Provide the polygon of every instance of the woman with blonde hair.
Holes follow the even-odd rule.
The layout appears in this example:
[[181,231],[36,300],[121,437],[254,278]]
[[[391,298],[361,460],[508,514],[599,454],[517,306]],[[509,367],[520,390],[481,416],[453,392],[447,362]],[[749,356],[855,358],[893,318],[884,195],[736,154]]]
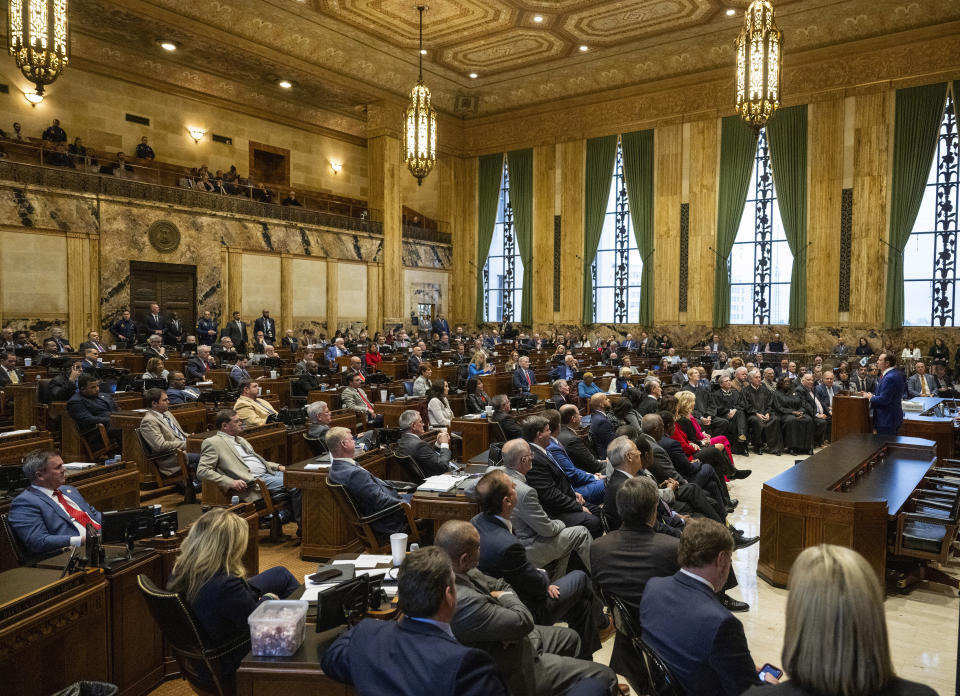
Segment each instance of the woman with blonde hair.
[[891,662],[884,608],[884,591],[873,569],[861,555],[848,548],[825,544],[805,549],[797,558],[790,571],[782,657],[783,667],[790,680],[773,687],[755,687],[747,691],[747,695],[846,696],[937,696],[935,691],[923,685],[897,678]]
[[702,452],[709,452],[705,448],[712,447],[723,453],[715,461],[711,459],[716,455],[710,455],[705,461],[712,464],[721,473],[729,478],[743,478],[743,476],[737,476],[737,472],[729,441],[725,436],[710,437],[703,432],[697,420],[692,414],[695,406],[696,397],[693,391],[681,390],[676,393],[677,406],[674,413],[676,420],[676,439],[680,442],[685,454],[691,459],[701,459]]
[[[181,546],[167,589],[181,594],[190,607],[202,630],[212,645],[220,646],[242,638],[249,633],[247,618],[263,599],[286,598],[300,587],[296,578],[284,567],[275,567],[248,579],[243,564],[243,556],[247,547],[249,530],[247,521],[226,508],[214,508],[204,514],[194,523]],[[235,672],[248,648],[245,644],[242,649],[223,657],[222,664],[225,676]]]
[[485,351],[479,350],[474,353],[468,368],[468,378],[475,378],[483,375],[490,374],[494,371],[492,365],[488,368],[486,363],[487,357]]

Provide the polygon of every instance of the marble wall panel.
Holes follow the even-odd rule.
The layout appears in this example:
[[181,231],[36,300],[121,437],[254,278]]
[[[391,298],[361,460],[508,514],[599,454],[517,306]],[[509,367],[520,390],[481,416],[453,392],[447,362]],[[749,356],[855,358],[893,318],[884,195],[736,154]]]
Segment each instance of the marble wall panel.
[[67,248],[66,239],[63,235],[22,233],[3,230],[0,234],[0,309],[4,317],[13,316],[49,320],[64,318],[67,314],[67,297],[61,279],[67,276]]
[[242,261],[242,305],[241,312],[243,317],[258,317],[264,309],[269,310],[274,317],[280,316],[281,294],[281,285],[280,281],[281,265],[281,257],[261,254],[244,254]]

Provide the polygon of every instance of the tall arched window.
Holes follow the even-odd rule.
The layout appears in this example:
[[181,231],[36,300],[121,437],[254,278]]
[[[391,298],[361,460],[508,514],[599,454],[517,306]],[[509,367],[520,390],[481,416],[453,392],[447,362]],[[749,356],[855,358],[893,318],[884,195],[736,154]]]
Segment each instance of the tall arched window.
[[777,203],[765,127],[760,131],[751,182],[743,214],[729,261],[730,280],[730,324],[785,324],[789,322],[790,285],[793,257],[787,242]]
[[510,184],[507,158],[504,157],[496,223],[487,260],[483,268],[484,308],[483,317],[490,322],[519,321],[521,309],[523,277],[523,264],[520,256],[513,224],[513,214],[510,201]]
[[904,250],[903,264],[904,274],[904,325],[923,326],[957,326],[956,312],[958,276],[957,265],[958,211],[960,204],[958,178],[960,171],[960,152],[956,114],[956,94],[948,87],[945,109],[941,124],[937,146],[921,205],[911,236]]
[[635,323],[639,320],[642,265],[631,221],[626,184],[624,176],[622,142],[618,139],[617,152],[607,210],[595,260],[592,267],[594,322],[611,323]]

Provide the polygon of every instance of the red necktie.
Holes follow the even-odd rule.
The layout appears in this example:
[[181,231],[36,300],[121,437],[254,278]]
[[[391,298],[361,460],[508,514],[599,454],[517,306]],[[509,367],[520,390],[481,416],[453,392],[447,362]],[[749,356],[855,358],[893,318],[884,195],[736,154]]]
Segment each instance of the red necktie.
[[528,383],[528,386],[531,386],[531,382],[529,374],[530,373],[526,370],[524,370],[524,376],[525,376]]
[[71,501],[68,501],[58,488],[54,494],[60,503],[65,509],[68,514],[77,522],[82,525],[85,529],[88,524],[99,530],[102,526],[96,522],[85,512],[75,507]]
[[372,405],[367,399],[361,390],[357,389],[358,393],[364,403],[367,407],[368,409],[373,410],[373,406]]

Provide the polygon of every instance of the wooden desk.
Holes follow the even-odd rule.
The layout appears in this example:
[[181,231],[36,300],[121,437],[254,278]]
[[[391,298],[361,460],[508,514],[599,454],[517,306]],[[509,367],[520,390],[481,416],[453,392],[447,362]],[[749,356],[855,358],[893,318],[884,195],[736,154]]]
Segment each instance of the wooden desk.
[[957,451],[956,441],[957,435],[957,425],[954,420],[960,401],[952,399],[945,399],[938,397],[914,397],[911,401],[922,403],[924,411],[920,412],[905,412],[902,426],[900,431],[903,435],[934,440],[937,444],[937,456],[941,458],[954,458]]
[[313,390],[308,393],[307,402],[312,403],[316,401],[323,401],[327,403],[328,407],[331,411],[340,409],[340,389],[327,389],[325,390]]
[[[361,550],[361,545],[348,521],[341,511],[326,484],[327,470],[304,470],[305,465],[314,462],[309,459],[291,465],[284,473],[284,486],[299,488],[302,495],[302,536],[300,552],[302,560],[316,560],[329,558],[337,554]],[[383,450],[371,450],[357,459],[357,463],[378,478],[387,479],[387,456]]]
[[850,434],[868,434],[872,432],[872,427],[869,415],[869,400],[863,397],[838,394],[834,396],[832,408],[831,442],[836,442]]
[[18,435],[0,438],[0,466],[21,466],[23,458],[27,453],[37,449],[53,449],[53,439],[52,434],[46,431],[38,430]]
[[468,461],[481,452],[489,449],[490,443],[494,440],[490,433],[489,419],[483,418],[474,419],[456,418],[450,424],[449,431],[461,433],[463,443],[462,450],[462,460]]
[[804,548],[822,543],[838,544],[855,550],[865,557],[877,573],[879,581],[884,582],[889,520],[899,512],[936,461],[935,443],[929,440],[898,436],[856,434],[847,436],[797,465],[764,483],[761,493],[761,513],[758,576],[777,586],[785,586],[792,563]]
[[18,385],[8,384],[2,389],[8,398],[12,398],[13,404],[13,424],[16,429],[26,429],[35,424],[35,409],[38,393],[38,383],[34,381],[27,381]]
[[412,498],[412,511],[415,519],[430,519],[435,521],[435,529],[448,520],[461,520],[469,522],[472,518],[480,512],[480,507],[478,502],[469,499],[462,494],[455,497],[441,497],[438,493],[417,491]]
[[[120,430],[122,434],[122,459],[136,462],[141,476],[141,484],[147,484],[149,488],[155,485],[154,477],[149,471],[136,430],[140,426],[145,410],[118,410],[111,415],[110,422],[110,429]],[[180,404],[170,407],[170,411],[176,418],[182,429],[187,433],[198,433],[207,431],[207,408],[202,404],[194,402],[186,404]]]
[[374,403],[374,408],[375,412],[384,416],[384,427],[397,427],[399,417],[405,410],[420,410],[421,405],[425,403],[426,399],[421,397],[382,403]]
[[20,696],[46,696],[80,680],[110,681],[108,586],[103,572],[97,568],[60,579],[60,571],[31,568],[17,568],[0,574],[0,676],[3,680],[3,692]]
[[279,376],[275,379],[261,377],[257,379],[262,394],[264,398],[269,400],[269,396],[276,396],[281,407],[292,407],[291,394],[291,378]]
[[288,658],[258,657],[248,654],[241,663],[236,676],[236,696],[256,696],[281,693],[285,696],[350,696],[355,693],[353,687],[336,681],[325,675],[320,667],[320,660],[325,650],[336,638],[343,629],[339,628],[318,634],[308,621],[304,643],[294,655]]

